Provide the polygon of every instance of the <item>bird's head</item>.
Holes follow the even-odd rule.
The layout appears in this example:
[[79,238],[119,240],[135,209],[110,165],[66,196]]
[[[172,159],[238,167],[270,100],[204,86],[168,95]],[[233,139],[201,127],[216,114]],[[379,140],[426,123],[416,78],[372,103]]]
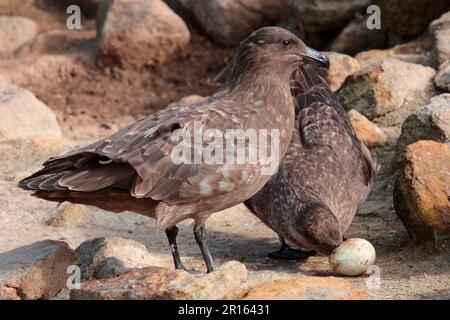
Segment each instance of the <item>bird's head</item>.
[[235,63],[253,64],[258,65],[275,65],[287,68],[301,64],[314,64],[322,67],[329,68],[329,59],[325,54],[310,48],[299,38],[287,30],[277,27],[264,27],[254,32],[243,41],[242,41],[235,58]]
[[302,239],[301,245],[303,245],[309,249],[321,254],[328,255],[338,246],[342,243],[343,239],[339,222],[333,213],[327,208],[311,203],[307,203],[306,205],[298,206],[295,223],[293,224],[294,228],[298,231]]

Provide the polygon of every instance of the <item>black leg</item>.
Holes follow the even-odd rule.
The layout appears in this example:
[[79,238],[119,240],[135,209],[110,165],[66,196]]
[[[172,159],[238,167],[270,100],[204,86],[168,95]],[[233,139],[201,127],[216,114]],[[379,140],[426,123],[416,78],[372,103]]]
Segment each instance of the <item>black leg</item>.
[[298,249],[293,249],[287,244],[282,236],[278,235],[281,245],[280,249],[277,251],[269,253],[268,256],[270,258],[280,260],[303,260],[309,257],[310,256],[314,255],[314,251],[305,251]]
[[194,229],[194,233],[195,239],[200,249],[206,265],[207,267],[207,273],[214,271],[212,259],[209,249],[206,243],[206,237],[207,235],[206,230],[204,226],[200,226],[199,228],[195,227]]
[[181,261],[177,245],[176,238],[178,233],[178,229],[177,226],[174,226],[166,230],[166,235],[168,239],[175,266],[175,269],[185,269]]

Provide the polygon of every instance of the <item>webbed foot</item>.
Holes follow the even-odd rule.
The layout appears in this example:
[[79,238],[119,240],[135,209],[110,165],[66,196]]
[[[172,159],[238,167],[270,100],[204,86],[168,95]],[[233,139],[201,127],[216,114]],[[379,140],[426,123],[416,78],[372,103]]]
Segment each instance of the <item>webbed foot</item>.
[[290,261],[296,260],[294,261],[304,260],[313,255],[314,255],[314,251],[305,251],[298,249],[292,249],[290,246],[287,245],[283,246],[278,250],[270,253],[268,255],[269,258],[277,260],[292,260]]

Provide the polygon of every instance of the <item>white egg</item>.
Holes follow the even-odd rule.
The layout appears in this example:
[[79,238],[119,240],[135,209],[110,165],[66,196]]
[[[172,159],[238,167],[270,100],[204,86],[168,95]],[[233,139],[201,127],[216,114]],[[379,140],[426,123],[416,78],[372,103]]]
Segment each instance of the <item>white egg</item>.
[[359,238],[353,238],[345,241],[333,251],[329,258],[329,264],[334,271],[347,276],[357,276],[366,272],[369,266],[370,266],[375,262],[376,256],[375,250],[371,243],[366,240]]

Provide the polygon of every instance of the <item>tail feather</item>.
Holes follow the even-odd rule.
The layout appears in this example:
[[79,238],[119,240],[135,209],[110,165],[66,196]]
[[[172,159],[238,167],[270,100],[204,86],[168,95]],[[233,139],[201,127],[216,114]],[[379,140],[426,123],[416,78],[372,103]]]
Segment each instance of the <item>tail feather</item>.
[[135,198],[125,191],[111,188],[107,188],[102,190],[93,192],[82,192],[65,190],[51,191],[45,191],[41,190],[35,191],[32,195],[38,198],[49,201],[58,202],[68,201],[72,203],[82,204],[96,207],[105,210],[118,213],[126,211],[130,211],[154,218],[156,217],[156,208],[159,202],[149,198]]
[[22,188],[28,190],[60,190],[60,188],[57,184],[58,179],[66,173],[66,171],[62,172],[50,173],[35,176],[28,177],[20,181],[18,185]]
[[[101,158],[95,159],[90,158],[82,161],[79,159],[62,159],[50,162],[44,168],[19,182],[18,186],[24,189],[29,190],[56,191],[68,190],[75,191],[90,192],[99,190],[110,187],[117,187],[121,188],[131,185],[131,181],[137,174],[135,170],[127,163],[103,162]],[[80,169],[80,163],[82,164]]]

